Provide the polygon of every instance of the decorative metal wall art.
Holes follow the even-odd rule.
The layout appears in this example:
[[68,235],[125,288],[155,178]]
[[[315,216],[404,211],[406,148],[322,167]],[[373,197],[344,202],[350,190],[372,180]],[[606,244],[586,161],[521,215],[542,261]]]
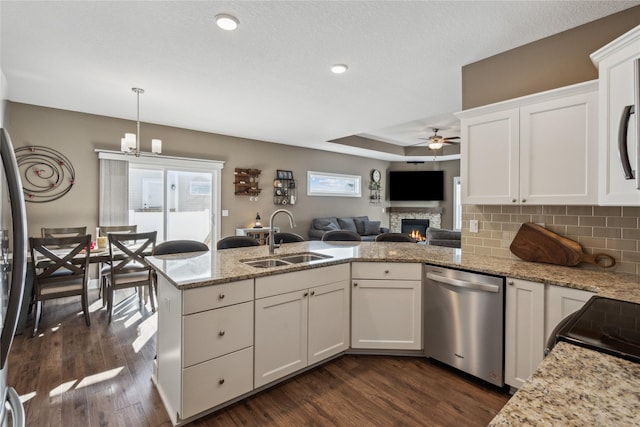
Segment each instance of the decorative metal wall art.
[[15,152],[17,161],[22,178],[23,190],[26,202],[43,203],[57,200],[69,192],[75,183],[75,171],[69,159],[58,151],[42,146],[28,146],[17,148]]

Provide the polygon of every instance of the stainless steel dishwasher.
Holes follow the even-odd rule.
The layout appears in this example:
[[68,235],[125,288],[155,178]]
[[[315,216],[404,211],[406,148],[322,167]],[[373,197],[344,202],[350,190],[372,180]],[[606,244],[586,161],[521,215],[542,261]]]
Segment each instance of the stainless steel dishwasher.
[[424,339],[425,355],[496,385],[504,386],[504,278],[427,265],[425,269],[426,275],[424,294]]

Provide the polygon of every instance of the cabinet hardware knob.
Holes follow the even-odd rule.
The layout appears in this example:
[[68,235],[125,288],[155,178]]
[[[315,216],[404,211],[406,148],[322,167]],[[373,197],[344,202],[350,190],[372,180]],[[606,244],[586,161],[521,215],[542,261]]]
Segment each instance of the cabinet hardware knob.
[[220,385],[224,384],[225,380],[222,378],[223,379],[219,379],[219,383]]
[[315,291],[311,291],[311,296],[314,296],[315,295]]
[[225,298],[225,294],[224,293],[220,293],[219,295],[219,299],[223,299]]
[[302,295],[305,297],[307,297],[309,293],[307,292],[306,292]]
[[385,274],[389,274],[389,270],[385,270],[384,272]]
[[220,330],[219,332],[219,336],[223,336],[225,335],[225,331],[224,330]]
[[354,282],[353,286],[355,287],[359,286],[357,285],[359,284]]
[[522,199],[522,203],[525,203],[526,201],[526,199]]
[[514,198],[513,200],[512,198],[512,203],[516,203],[517,200]]
[[515,284],[514,281],[508,281],[508,285],[513,286]]

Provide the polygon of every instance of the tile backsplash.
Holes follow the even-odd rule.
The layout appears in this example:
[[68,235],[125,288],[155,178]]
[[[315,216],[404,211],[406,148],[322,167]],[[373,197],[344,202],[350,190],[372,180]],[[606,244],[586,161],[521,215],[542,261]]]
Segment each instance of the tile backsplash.
[[[519,259],[508,250],[511,243],[522,223],[527,222],[538,223],[558,234],[580,243],[587,253],[606,253],[616,258],[616,266],[609,270],[636,274],[640,274],[640,207],[578,206],[539,205],[535,206],[491,205],[463,205],[462,251],[469,253],[485,254],[496,257]],[[479,220],[479,233],[469,233],[469,220]],[[582,263],[580,268],[598,268]]]

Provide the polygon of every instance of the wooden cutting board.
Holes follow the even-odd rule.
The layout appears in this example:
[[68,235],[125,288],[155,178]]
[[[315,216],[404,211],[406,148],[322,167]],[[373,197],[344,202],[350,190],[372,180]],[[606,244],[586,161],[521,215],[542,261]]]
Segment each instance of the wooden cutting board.
[[582,262],[593,264],[603,268],[613,267],[615,264],[615,259],[609,255],[601,253],[595,254],[586,254],[580,244],[572,240],[559,235],[543,227],[533,223],[523,223],[510,246],[511,252],[520,258],[526,261],[538,262],[569,266],[575,266]]

